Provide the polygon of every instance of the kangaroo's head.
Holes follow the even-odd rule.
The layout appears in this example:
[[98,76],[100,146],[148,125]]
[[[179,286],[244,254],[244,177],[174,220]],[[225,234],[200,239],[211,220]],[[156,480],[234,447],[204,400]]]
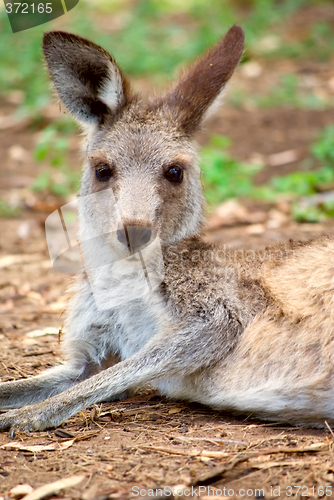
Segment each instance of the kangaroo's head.
[[89,195],[90,202],[83,204],[83,209],[91,222],[91,229],[99,234],[110,232],[113,236],[112,246],[122,252],[123,247],[146,245],[157,233],[162,243],[168,244],[186,237],[197,235],[201,230],[204,218],[204,202],[194,136],[211,109],[218,101],[226,84],[236,67],[242,54],[244,39],[241,27],[233,26],[215,46],[195,62],[164,95],[144,99],[132,93],[127,82],[112,56],[99,46],[78,36],[63,32],[50,32],[45,34],[43,44],[44,55],[51,78],[61,101],[83,128],[87,138],[84,153],[85,159],[81,190],[81,196]]

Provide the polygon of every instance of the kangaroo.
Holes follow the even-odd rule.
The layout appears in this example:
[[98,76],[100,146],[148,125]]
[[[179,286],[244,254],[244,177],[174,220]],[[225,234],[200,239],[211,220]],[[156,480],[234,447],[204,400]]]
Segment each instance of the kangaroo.
[[241,253],[206,244],[200,239],[205,221],[205,205],[194,137],[206,118],[219,103],[224,89],[242,55],[244,40],[243,29],[234,25],[217,44],[201,57],[162,95],[145,99],[134,93],[111,55],[92,42],[73,34],[57,31],[44,34],[43,49],[48,71],[60,100],[85,131],[84,164],[79,203],[79,237],[83,266],[73,285],[73,295],[68,309],[63,342],[66,362],[31,378],[0,384],[0,408],[12,409],[0,417],[0,428],[26,432],[58,426],[79,411],[93,404],[124,397],[127,391],[140,385],[149,384],[168,397],[198,402],[217,409],[250,413],[262,419],[277,420],[308,426],[320,426],[334,419],[334,237],[326,235],[306,243],[291,243],[267,249],[262,255]]

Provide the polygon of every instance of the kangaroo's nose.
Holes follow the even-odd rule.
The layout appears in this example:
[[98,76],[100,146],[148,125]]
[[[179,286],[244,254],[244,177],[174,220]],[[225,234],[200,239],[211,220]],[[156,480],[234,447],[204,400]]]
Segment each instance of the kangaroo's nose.
[[145,247],[150,241],[153,237],[153,233],[151,228],[144,226],[136,226],[124,225],[122,229],[117,229],[117,238],[119,242],[128,247],[131,254],[132,254]]

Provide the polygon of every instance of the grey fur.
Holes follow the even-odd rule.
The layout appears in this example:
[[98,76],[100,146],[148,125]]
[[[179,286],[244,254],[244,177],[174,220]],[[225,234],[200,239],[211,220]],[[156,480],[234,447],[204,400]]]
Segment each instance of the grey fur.
[[[144,100],[132,94],[127,83],[112,57],[94,44],[74,35],[58,32],[45,34],[44,53],[49,71],[59,97],[86,131],[85,158],[81,189],[80,220],[80,240],[94,242],[84,252],[87,262],[94,264],[101,252],[97,237],[104,234],[109,263],[78,275],[72,287],[73,295],[67,315],[63,345],[67,362],[30,379],[0,384],[0,408],[16,408],[0,417],[0,428],[25,431],[41,430],[60,424],[80,410],[92,404],[120,397],[134,386],[150,383],[167,396],[201,402],[217,408],[251,412],[261,417],[310,425],[321,425],[324,419],[332,420],[334,404],[333,391],[333,261],[334,239],[328,236],[305,244],[292,244],[267,250],[266,254],[245,255],[204,244],[200,241],[205,209],[194,136],[207,113],[214,104],[238,63],[243,48],[243,33],[239,27],[233,27],[221,41],[195,64],[165,96]],[[146,228],[157,236],[150,247],[151,261],[158,266],[156,240],[163,246],[164,278],[158,287],[143,292],[139,258],[134,255],[125,280],[121,279],[128,248],[119,240],[119,220],[125,227]],[[183,169],[183,182],[170,182],[166,177],[167,170],[175,167]],[[96,170],[107,165],[112,175],[106,183],[96,178]],[[131,292],[134,299],[124,304],[117,303],[117,297],[125,298]],[[113,199],[117,204],[119,215],[111,208]]]

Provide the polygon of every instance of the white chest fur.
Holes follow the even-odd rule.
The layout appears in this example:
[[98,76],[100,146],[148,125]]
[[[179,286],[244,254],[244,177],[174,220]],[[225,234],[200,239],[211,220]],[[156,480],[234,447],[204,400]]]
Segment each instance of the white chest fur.
[[100,364],[112,353],[117,353],[122,360],[131,356],[144,346],[149,339],[160,332],[170,323],[170,316],[166,305],[160,295],[158,288],[153,289],[148,286],[142,273],[135,270],[133,265],[130,273],[124,273],[124,265],[121,273],[117,264],[103,266],[88,272],[88,279],[80,279],[75,288],[75,295],[69,309],[65,340],[66,351],[85,347],[87,354],[95,363]]

